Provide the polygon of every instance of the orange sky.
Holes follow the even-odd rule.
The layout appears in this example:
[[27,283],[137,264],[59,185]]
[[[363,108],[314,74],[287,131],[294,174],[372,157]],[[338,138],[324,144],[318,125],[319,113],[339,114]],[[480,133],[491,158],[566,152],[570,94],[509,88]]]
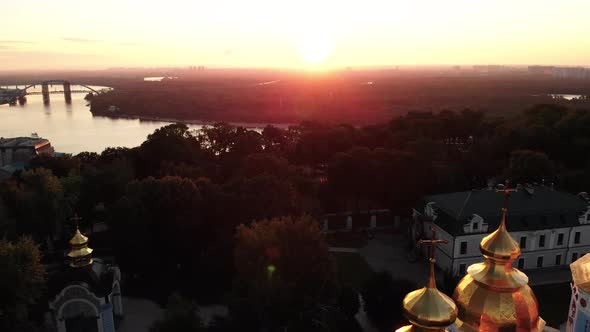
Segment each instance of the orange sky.
[[590,0],[413,0],[355,1],[309,0],[289,1],[271,0],[209,1],[187,0],[104,0],[93,2],[66,0],[44,0],[10,1],[2,1],[0,25],[0,70],[81,68],[94,69],[111,67],[166,66],[198,65],[228,67],[338,68],[348,66],[365,66],[431,64],[528,64],[590,65]]

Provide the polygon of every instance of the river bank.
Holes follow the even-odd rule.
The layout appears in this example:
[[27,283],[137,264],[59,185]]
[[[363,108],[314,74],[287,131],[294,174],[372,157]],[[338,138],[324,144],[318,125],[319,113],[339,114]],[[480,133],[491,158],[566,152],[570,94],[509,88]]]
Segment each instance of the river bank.
[[122,119],[137,120],[145,122],[157,122],[180,123],[189,125],[210,126],[220,122],[225,122],[234,126],[243,127],[249,129],[262,129],[268,125],[283,129],[285,129],[298,124],[292,123],[268,123],[246,122],[209,121],[194,119],[185,119],[183,120],[170,117],[144,116],[138,115],[116,114],[93,114],[93,117],[99,117],[115,119]]

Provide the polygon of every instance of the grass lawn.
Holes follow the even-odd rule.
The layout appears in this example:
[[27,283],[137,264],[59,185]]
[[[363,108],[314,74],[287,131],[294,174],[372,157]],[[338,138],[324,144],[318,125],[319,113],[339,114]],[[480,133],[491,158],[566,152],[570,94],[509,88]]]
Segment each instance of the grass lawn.
[[362,288],[366,281],[373,273],[373,271],[366,261],[357,253],[332,253],[333,256],[336,262],[339,279],[343,286],[350,286],[358,290]]
[[567,319],[569,304],[571,297],[571,289],[569,283],[563,283],[559,284],[535,286],[532,288],[538,300],[540,315],[547,323],[550,326],[558,329],[560,324],[564,323]]

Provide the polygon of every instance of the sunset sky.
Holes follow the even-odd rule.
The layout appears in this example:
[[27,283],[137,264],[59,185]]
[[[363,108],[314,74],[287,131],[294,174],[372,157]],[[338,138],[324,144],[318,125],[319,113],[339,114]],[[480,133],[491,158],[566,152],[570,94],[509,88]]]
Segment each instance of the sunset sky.
[[269,0],[209,1],[187,0],[104,0],[90,2],[77,0],[29,0],[25,1],[3,0],[0,5],[0,70],[21,69],[101,68],[116,67],[203,65],[225,67],[242,67],[337,68],[347,66],[446,64],[525,64],[590,65],[590,0],[409,0],[357,1],[305,0],[291,1]]

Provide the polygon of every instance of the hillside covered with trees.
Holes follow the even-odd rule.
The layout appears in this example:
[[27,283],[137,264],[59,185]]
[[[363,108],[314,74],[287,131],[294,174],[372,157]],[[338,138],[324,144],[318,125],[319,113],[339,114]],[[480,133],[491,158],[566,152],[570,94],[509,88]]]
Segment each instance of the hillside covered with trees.
[[[30,236],[46,254],[45,260],[51,259],[51,251],[59,255],[74,227],[69,218],[77,212],[82,218],[82,228],[104,221],[110,230],[108,238],[91,237],[96,249],[107,248],[126,276],[125,294],[147,296],[164,304],[172,293],[179,292],[186,298],[170,297],[168,317],[180,317],[183,326],[198,326],[191,314],[175,304],[224,302],[229,304],[232,320],[217,321],[218,330],[230,331],[248,327],[277,331],[286,326],[307,331],[329,331],[321,326],[345,326],[354,330],[349,323],[356,304],[350,290],[364,291],[357,286],[344,283],[320,233],[317,218],[324,213],[388,207],[398,215],[408,215],[412,206],[425,194],[484,188],[490,179],[500,182],[509,177],[513,183],[537,182],[554,183],[556,188],[575,193],[590,189],[590,111],[545,104],[529,108],[510,118],[491,118],[474,111],[414,112],[377,125],[363,127],[306,122],[284,129],[268,126],[260,132],[221,123],[192,132],[184,124],[172,124],[156,130],[137,148],[109,148],[102,152],[53,157],[41,156],[31,162],[28,169],[15,175],[0,185],[0,235],[16,244],[0,243],[0,264],[12,264],[11,252],[21,247],[32,247],[30,240],[17,240],[24,235]],[[17,298],[3,298],[2,308],[9,308],[11,300],[18,305],[39,303],[38,283],[43,281],[42,273],[22,286],[16,273],[13,277],[0,279],[0,289],[27,288],[31,294],[27,301]],[[377,310],[371,314],[384,325],[401,323],[394,307],[390,317]],[[392,280],[377,274],[374,283],[391,289]],[[176,327],[163,320],[153,331],[167,331]],[[32,258],[25,263],[36,269],[37,249],[32,249]],[[372,286],[364,290],[369,298],[379,298]],[[310,321],[324,322],[320,327],[305,326]]]

